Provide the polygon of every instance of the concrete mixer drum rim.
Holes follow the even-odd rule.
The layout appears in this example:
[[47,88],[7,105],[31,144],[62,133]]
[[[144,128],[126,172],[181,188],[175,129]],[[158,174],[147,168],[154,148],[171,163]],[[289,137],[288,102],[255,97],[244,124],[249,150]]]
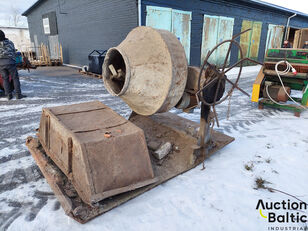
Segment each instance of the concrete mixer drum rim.
[[176,36],[172,33],[166,30],[160,30],[149,27],[137,27],[131,31],[123,41],[116,47],[111,48],[107,53],[103,66],[103,77],[105,86],[108,92],[114,96],[118,96],[136,113],[142,115],[147,116],[168,111],[176,105],[182,97],[187,81],[188,64],[184,48]]
[[[130,67],[129,62],[126,55],[125,54],[121,49],[114,47],[109,49],[106,55],[105,61],[103,65],[103,77],[105,85],[105,86],[109,92],[110,93],[114,96],[119,96],[123,95],[126,91],[128,87],[131,75]],[[108,66],[112,64],[113,65],[114,71],[116,71],[117,72],[113,74],[111,70],[112,67]],[[114,61],[117,60],[121,60],[117,62]]]

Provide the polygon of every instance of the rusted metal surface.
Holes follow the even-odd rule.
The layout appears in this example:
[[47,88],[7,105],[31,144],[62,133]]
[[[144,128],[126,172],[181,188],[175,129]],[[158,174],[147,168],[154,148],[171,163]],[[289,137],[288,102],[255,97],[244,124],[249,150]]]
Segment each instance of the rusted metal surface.
[[214,144],[209,148],[207,157],[200,155],[200,150],[196,150],[196,145],[198,141],[198,124],[170,113],[163,113],[154,115],[150,117],[146,117],[134,114],[131,116],[130,121],[142,129],[146,137],[147,143],[154,142],[160,144],[171,142],[173,146],[173,151],[166,157],[162,160],[158,160],[151,155],[155,150],[149,149],[153,171],[158,180],[153,184],[114,196],[101,201],[91,206],[83,202],[71,179],[64,174],[48,157],[38,140],[31,137],[28,138],[26,144],[35,160],[57,197],[67,215],[81,223],[85,223],[94,218],[136,197],[166,181],[197,166],[213,154],[234,140],[233,138],[218,132],[213,131],[211,139]]
[[84,202],[90,205],[108,197],[150,184],[156,181],[153,173],[143,131],[139,128],[119,115],[103,104],[97,101],[87,103],[43,109],[38,136],[41,144],[47,154],[61,170],[71,181],[80,196]]
[[[188,90],[194,93],[196,93],[198,90],[198,83],[199,75],[201,70],[200,67],[190,66],[188,68],[188,72],[187,83],[185,89],[186,90]],[[207,73],[202,73],[201,81],[201,85],[203,85],[205,83],[207,75],[205,74]]]
[[[121,97],[123,101],[127,103],[130,108],[137,113],[143,115],[151,115],[160,112],[166,112],[176,105],[182,96],[184,91],[187,79],[187,70],[188,66],[184,49],[179,40],[172,33],[165,30],[157,30],[150,27],[138,27],[131,31],[125,40],[117,47],[109,49],[106,56],[103,67],[104,84],[108,91],[113,95]],[[116,71],[123,73],[122,78],[114,79],[109,65],[113,65]]]

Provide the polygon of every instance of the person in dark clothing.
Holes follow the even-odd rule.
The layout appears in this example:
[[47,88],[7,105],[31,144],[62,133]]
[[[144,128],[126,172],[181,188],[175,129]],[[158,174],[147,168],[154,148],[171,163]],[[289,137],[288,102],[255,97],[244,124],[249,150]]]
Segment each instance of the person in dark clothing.
[[288,40],[285,40],[283,44],[283,47],[281,48],[292,48],[292,47],[289,42]]
[[21,93],[20,83],[18,74],[16,66],[16,52],[15,47],[13,42],[9,40],[5,37],[5,33],[1,30],[0,31],[0,73],[3,79],[5,93],[9,101],[10,100],[12,99],[12,92],[9,81],[9,77],[11,76],[16,94],[16,99],[20,99],[26,97],[26,96]]
[[303,45],[303,49],[308,49],[308,41],[305,41],[305,44]]

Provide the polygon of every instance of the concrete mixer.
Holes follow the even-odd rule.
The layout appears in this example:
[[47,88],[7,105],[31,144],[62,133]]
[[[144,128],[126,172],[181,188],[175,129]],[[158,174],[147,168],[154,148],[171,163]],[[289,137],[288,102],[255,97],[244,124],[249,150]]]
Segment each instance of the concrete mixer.
[[[234,40],[229,40],[217,45],[208,55],[202,68],[188,66],[184,49],[179,40],[170,32],[163,30],[158,30],[148,27],[138,27],[131,31],[126,38],[119,46],[112,48],[107,52],[103,67],[104,85],[110,94],[120,97],[133,111],[128,121],[99,101],[66,106],[43,109],[37,138],[28,137],[26,143],[33,157],[56,195],[67,215],[82,223],[108,211],[170,179],[191,169],[204,162],[209,156],[233,141],[233,138],[213,130],[212,126],[216,117],[215,106],[232,95],[232,91],[236,88],[240,76],[241,68],[237,80],[233,83],[227,78],[226,72],[232,68],[226,69],[227,59],[231,49],[231,45],[240,45]],[[201,124],[196,123],[168,112],[171,108],[175,107],[187,112],[201,105]],[[218,67],[208,62],[209,57],[218,47],[229,43],[230,47],[223,67]],[[225,83],[232,83],[232,87],[229,92],[225,93]]]

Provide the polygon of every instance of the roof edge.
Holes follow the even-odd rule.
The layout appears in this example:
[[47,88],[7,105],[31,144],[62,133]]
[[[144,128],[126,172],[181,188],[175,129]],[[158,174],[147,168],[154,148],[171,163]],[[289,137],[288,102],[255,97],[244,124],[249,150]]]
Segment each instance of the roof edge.
[[43,2],[46,0],[38,0],[24,12],[23,11],[22,16],[28,16],[31,12],[33,10],[37,7]]
[[298,16],[307,17],[308,17],[308,13],[307,15],[306,13],[291,9],[281,6],[271,3],[260,0],[248,0],[248,2],[250,2],[256,5],[262,6],[264,7],[268,7],[274,9],[279,10],[283,12],[293,14],[297,14]]
[[[297,14],[298,16],[307,17],[308,19],[308,14],[294,10],[281,6],[276,5],[271,3],[260,0],[241,0],[239,1],[251,3],[256,5],[270,8],[274,9],[279,10],[282,12],[293,14]],[[37,0],[34,4],[23,13],[22,12],[22,16],[27,16],[37,7],[46,0]]]
[[21,27],[7,26],[1,26],[0,24],[0,28],[5,29],[22,29],[29,30],[29,28],[27,27]]

